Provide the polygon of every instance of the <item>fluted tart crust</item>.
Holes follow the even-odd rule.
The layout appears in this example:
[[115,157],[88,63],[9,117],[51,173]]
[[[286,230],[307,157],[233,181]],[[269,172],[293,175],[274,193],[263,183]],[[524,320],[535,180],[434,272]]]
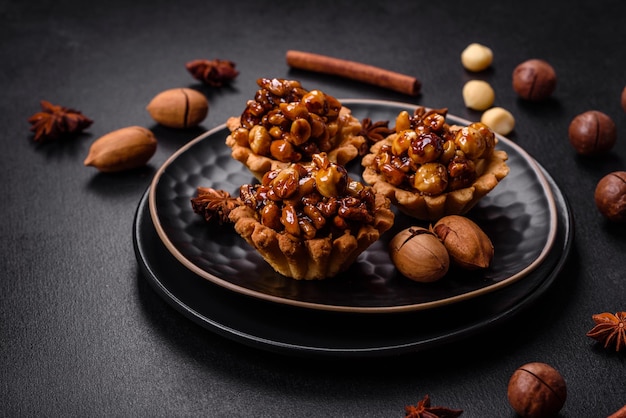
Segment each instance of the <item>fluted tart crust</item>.
[[241,186],[240,197],[243,204],[231,211],[229,217],[237,232],[280,274],[299,280],[310,280],[330,278],[345,270],[372,244],[393,225],[394,218],[389,199],[371,188],[349,178],[344,168],[333,162],[324,153],[314,155],[311,163],[294,163],[285,168],[270,170],[259,184]]
[[363,178],[376,192],[384,195],[403,213],[420,220],[433,221],[447,215],[461,215],[467,213],[482,198],[497,186],[510,172],[506,163],[508,156],[505,151],[496,149],[497,137],[484,123],[476,122],[466,126],[452,126],[445,123],[446,109],[428,110],[419,106],[411,116],[408,112],[401,112],[396,119],[396,132],[371,146],[369,153],[362,158]]

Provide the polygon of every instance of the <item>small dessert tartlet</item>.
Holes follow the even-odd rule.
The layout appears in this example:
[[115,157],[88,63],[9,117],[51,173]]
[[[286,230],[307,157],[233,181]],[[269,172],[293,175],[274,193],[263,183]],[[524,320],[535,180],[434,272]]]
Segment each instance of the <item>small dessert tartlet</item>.
[[469,211],[479,200],[496,187],[501,180],[509,174],[509,168],[506,163],[508,156],[505,151],[495,149],[497,139],[493,131],[479,121],[466,126],[452,126],[446,123],[447,109],[427,109],[419,106],[412,115],[405,111],[400,112],[396,119],[395,132],[372,145],[368,154],[364,156],[361,163],[364,168],[363,179],[372,186],[375,192],[385,195],[402,212],[418,220],[435,221],[446,215],[462,215]]
[[226,124],[231,133],[226,139],[226,143],[232,150],[232,157],[242,163],[260,180],[267,171],[288,166],[290,163],[311,161],[313,154],[326,153],[331,161],[343,165],[359,156],[362,150],[367,147],[366,139],[359,134],[362,128],[359,120],[335,98],[318,90],[309,91],[303,88],[300,82],[290,80],[261,78],[256,81],[259,87],[253,99],[248,101],[240,117],[230,117]]
[[234,225],[236,232],[252,245],[277,272],[285,276],[300,280],[310,280],[330,278],[347,269],[356,259],[363,252],[394,224],[394,214],[390,209],[390,201],[380,193],[375,193],[372,188],[350,178],[344,167],[334,162],[324,153],[311,155],[311,161],[306,163],[295,163],[268,171],[259,183],[244,185],[240,188],[239,205],[229,212],[229,219]]

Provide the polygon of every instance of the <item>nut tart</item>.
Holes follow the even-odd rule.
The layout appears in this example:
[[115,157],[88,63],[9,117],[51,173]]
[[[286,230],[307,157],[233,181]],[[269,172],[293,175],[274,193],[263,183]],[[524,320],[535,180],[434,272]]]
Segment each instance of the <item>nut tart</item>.
[[373,144],[361,162],[364,169],[363,178],[376,192],[385,195],[402,212],[418,220],[433,221],[447,215],[461,215],[466,213],[483,197],[497,186],[500,181],[508,175],[510,169],[506,163],[508,156],[505,151],[496,149],[497,139],[493,131],[479,121],[466,126],[457,126],[446,123],[447,109],[427,109],[419,106],[412,115],[405,111],[400,112],[396,119],[395,132]]
[[309,163],[293,163],[285,167],[272,169],[265,174],[260,183],[240,186],[240,204],[229,213],[229,221],[233,222],[236,232],[252,245],[277,272],[285,276],[300,280],[310,280],[330,278],[345,270],[372,244],[394,224],[394,214],[390,209],[390,201],[383,194],[375,193],[372,188],[350,178],[344,167],[332,161],[325,153],[312,155]]
[[232,117],[226,122],[230,133],[225,142],[232,150],[232,157],[242,163],[260,180],[267,171],[288,166],[290,163],[311,161],[313,154],[325,153],[331,161],[343,165],[359,156],[367,146],[366,139],[359,134],[361,127],[360,121],[352,115],[350,110],[342,105],[337,99],[319,90],[306,91],[298,81],[278,79],[261,78],[256,81],[260,88],[252,99],[248,101],[240,117]]

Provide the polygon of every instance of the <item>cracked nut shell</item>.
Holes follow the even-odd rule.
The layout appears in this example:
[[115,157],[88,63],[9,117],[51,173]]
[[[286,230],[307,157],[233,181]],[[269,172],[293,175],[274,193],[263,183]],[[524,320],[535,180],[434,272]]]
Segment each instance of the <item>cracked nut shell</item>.
[[156,139],[151,131],[145,128],[138,126],[131,126],[108,133],[96,140],[91,146],[88,155],[84,161],[84,166],[92,166],[103,172],[117,172],[140,167],[146,164],[156,151],[157,145]]
[[494,248],[490,239],[482,229],[474,222],[468,218],[457,215],[450,215],[442,218],[432,227],[433,232],[437,235],[447,250],[453,262],[465,269],[472,270],[486,268],[490,265],[494,255]]
[[393,237],[389,245],[390,254],[392,261],[396,267],[403,275],[412,280],[419,282],[433,282],[442,278],[448,271],[450,262],[448,252],[442,243],[432,232],[427,229],[419,227],[411,227],[401,231]]
[[559,372],[551,366],[547,364],[538,362],[532,362],[519,367],[510,378],[507,390],[507,395],[510,405],[520,416],[538,418],[551,417],[557,414],[561,409],[565,402],[567,394],[566,385],[565,381]]
[[156,95],[150,102],[147,107],[147,111],[156,122],[164,126],[172,128],[183,129],[197,126],[207,117],[209,107],[208,101],[203,94],[195,90],[187,88],[174,88],[162,92]]

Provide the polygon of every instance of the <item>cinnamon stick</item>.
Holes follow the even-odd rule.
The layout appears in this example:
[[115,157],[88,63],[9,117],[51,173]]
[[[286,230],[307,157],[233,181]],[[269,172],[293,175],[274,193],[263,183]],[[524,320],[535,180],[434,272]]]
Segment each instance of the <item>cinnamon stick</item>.
[[393,90],[405,94],[416,96],[420,94],[421,87],[421,83],[417,78],[377,67],[353,61],[346,60],[313,53],[291,50],[286,52],[286,60],[288,65],[293,68],[338,76]]
[[608,417],[606,418],[625,418],[626,416],[626,405],[624,406],[614,413],[612,414]]

